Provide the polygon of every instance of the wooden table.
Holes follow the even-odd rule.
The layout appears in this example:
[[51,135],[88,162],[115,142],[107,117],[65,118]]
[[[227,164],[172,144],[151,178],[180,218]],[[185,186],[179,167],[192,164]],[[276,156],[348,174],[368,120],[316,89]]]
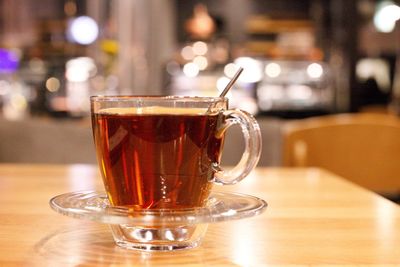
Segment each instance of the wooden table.
[[90,189],[102,190],[102,183],[96,167],[87,165],[4,165],[0,166],[0,266],[84,266],[113,265],[148,266],[185,265],[200,266],[205,265],[262,266],[269,265],[374,265],[385,264],[400,267],[400,207],[372,193],[327,172],[317,169],[292,169],[270,168],[258,169],[238,185],[215,189],[241,192],[261,197],[269,203],[268,211],[257,217],[236,221],[218,223],[210,225],[203,244],[198,248],[184,251],[147,253],[127,250],[115,246],[107,225],[66,217],[56,213],[50,209],[48,202],[51,197],[66,192]]

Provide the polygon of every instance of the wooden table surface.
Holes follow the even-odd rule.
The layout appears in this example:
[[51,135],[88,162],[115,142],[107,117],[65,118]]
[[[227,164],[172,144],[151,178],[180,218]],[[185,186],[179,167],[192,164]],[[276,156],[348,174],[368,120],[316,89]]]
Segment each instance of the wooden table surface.
[[50,198],[59,194],[74,191],[91,189],[102,190],[102,183],[96,167],[87,165],[23,165],[1,164],[0,169],[0,266],[154,266],[171,266],[182,265],[201,266],[206,265],[217,266],[330,265],[350,265],[364,266],[377,265],[400,266],[400,207],[372,193],[327,172],[317,169],[259,168],[239,184],[234,186],[215,186],[215,190],[225,190],[245,193],[264,198],[269,204],[269,208],[263,214],[249,219],[211,224],[202,245],[195,249],[173,252],[141,252],[122,249],[115,245],[107,225],[63,216],[51,210],[48,204]]

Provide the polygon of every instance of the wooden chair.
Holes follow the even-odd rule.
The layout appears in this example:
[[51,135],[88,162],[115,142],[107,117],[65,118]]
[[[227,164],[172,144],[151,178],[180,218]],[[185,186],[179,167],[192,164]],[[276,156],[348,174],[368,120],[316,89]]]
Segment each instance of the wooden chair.
[[309,166],[322,167],[364,187],[387,196],[397,196],[400,191],[400,118],[386,114],[375,114],[364,113],[360,114],[351,114],[331,115],[288,122],[283,128],[283,165],[288,166]]

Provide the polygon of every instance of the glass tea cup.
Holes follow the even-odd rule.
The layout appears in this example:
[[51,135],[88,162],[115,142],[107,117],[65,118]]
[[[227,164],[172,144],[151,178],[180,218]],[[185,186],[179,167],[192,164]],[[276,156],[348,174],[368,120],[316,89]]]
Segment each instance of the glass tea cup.
[[[150,250],[170,250],[194,247],[199,244],[207,228],[206,224],[193,225],[165,222],[161,219],[163,212],[183,212],[207,206],[210,193],[214,184],[235,184],[248,175],[258,162],[261,150],[261,135],[259,126],[254,118],[244,111],[228,109],[228,99],[223,97],[136,96],[92,96],[91,101],[91,109],[93,133],[98,161],[108,199],[112,207],[123,207],[133,212],[142,210],[158,212],[159,218],[151,225],[111,225],[112,232],[117,245],[127,248]],[[241,160],[231,170],[224,170],[220,165],[225,132],[231,125],[240,125],[245,141],[245,147]]]

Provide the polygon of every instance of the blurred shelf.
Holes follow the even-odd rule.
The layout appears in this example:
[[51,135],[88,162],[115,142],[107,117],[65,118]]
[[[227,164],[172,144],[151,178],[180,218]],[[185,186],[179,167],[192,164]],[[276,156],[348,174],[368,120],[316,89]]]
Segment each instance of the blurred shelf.
[[315,27],[313,22],[311,20],[301,19],[272,19],[266,16],[252,16],[246,23],[246,29],[248,34],[266,34],[273,33],[278,34],[284,32],[291,32],[308,31],[313,32]]

